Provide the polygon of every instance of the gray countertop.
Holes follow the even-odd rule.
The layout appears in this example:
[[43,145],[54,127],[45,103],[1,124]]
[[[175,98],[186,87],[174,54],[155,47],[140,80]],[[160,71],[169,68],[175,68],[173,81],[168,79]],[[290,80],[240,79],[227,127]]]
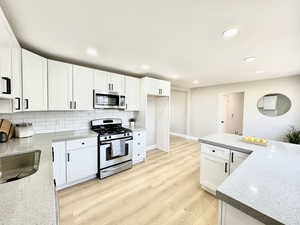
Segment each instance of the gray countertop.
[[0,206],[0,225],[57,225],[57,220],[56,205],[55,192],[53,180],[52,156],[51,151],[52,142],[72,139],[76,139],[90,137],[96,137],[97,133],[87,130],[83,130],[81,131],[72,131],[42,134],[38,134],[30,138],[18,139],[13,139],[6,143],[0,144],[0,157],[2,156],[27,152],[34,150],[41,150],[41,155],[39,169],[36,173],[28,177],[15,181],[3,184],[0,184],[0,197],[1,201]]
[[252,153],[217,189],[217,197],[226,202],[241,210],[264,223],[274,225],[280,224],[291,225],[300,225],[300,145],[296,145],[282,142],[271,141],[267,147],[244,143],[240,141],[241,137],[236,135],[224,134],[214,134],[216,135],[207,136],[199,139],[200,142],[224,147],[243,152]]

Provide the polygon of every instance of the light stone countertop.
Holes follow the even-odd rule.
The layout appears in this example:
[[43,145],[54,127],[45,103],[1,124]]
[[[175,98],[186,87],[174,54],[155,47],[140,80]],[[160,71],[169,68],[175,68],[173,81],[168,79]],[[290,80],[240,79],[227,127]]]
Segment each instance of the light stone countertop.
[[129,126],[124,126],[124,127],[133,131],[133,132],[137,131],[141,131],[145,130],[145,128],[140,126],[131,127]]
[[40,162],[38,171],[32,175],[16,181],[0,184],[0,225],[56,225],[57,221],[56,202],[53,178],[52,153],[51,149],[52,145],[52,142],[73,139],[77,139],[89,137],[96,137],[98,133],[88,130],[83,130],[79,131],[70,131],[53,133],[37,134],[30,138],[17,139],[13,139],[6,143],[0,143],[0,157],[2,156],[27,152],[34,150],[41,150]]
[[300,225],[300,145],[296,145],[282,142],[271,141],[267,147],[244,143],[240,141],[241,136],[226,134],[217,134],[209,136],[203,137],[199,139],[200,142],[228,148],[242,152],[251,153],[249,157],[217,188],[217,197],[222,200],[264,223],[274,225],[280,224],[291,225]]

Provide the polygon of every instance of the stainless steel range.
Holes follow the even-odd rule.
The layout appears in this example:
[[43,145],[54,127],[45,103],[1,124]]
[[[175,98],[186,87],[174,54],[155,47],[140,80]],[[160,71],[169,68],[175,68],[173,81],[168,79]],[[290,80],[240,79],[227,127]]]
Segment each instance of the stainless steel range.
[[100,119],[96,120],[91,120],[91,129],[99,134],[98,137],[98,177],[101,179],[119,172],[132,168],[132,141],[133,137],[132,135],[132,131],[126,128],[122,127],[122,119]]

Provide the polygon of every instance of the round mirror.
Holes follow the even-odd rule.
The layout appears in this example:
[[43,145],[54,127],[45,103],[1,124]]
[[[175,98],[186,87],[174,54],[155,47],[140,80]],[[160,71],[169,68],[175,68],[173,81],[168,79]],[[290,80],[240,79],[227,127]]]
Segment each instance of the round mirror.
[[289,98],[286,96],[282,94],[275,93],[273,94],[269,94],[265,95],[259,99],[257,103],[257,107],[259,112],[266,116],[273,117],[280,116],[286,113],[290,110],[291,106],[291,102]]

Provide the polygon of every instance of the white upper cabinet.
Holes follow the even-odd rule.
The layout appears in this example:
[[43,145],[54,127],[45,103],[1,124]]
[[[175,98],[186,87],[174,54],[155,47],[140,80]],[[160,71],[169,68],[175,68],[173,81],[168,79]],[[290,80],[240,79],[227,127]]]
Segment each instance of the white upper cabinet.
[[93,108],[93,98],[94,78],[94,72],[92,69],[80,66],[74,65],[73,66],[73,93],[74,109],[77,110],[92,110]]
[[14,97],[13,104],[13,112],[17,112],[22,111],[22,72],[21,53],[21,49],[17,42],[16,44],[12,49],[12,92]]
[[110,87],[109,91],[111,92],[115,92],[121,95],[124,95],[125,93],[125,77],[126,76],[117,74],[111,73],[110,74],[110,80],[109,78]]
[[125,76],[105,71],[98,70],[94,70],[95,83],[94,88],[96,90],[108,93],[109,92],[113,93],[117,93],[121,95],[124,95],[125,93]]
[[170,82],[156,79],[147,77],[145,78],[143,78],[145,86],[145,90],[148,95],[161,96],[170,96]]
[[125,88],[126,110],[131,111],[137,111],[139,110],[140,102],[140,79],[126,76],[125,81]]
[[109,90],[109,73],[105,71],[98,70],[94,70],[94,77],[95,81],[94,85],[94,89],[104,92],[108,92]]
[[23,100],[24,98],[23,109],[25,111],[47,111],[47,60],[44,58],[38,55],[23,49],[22,52],[22,58],[23,80]]
[[13,98],[12,91],[11,83],[12,77],[12,73],[11,69],[12,63],[11,64],[12,56],[12,48],[14,37],[10,30],[8,23],[3,13],[0,8],[0,98]]
[[73,68],[71,64],[64,63],[52,60],[48,60],[48,110],[70,110],[74,108],[73,95],[72,91],[73,87],[72,82],[72,75],[73,77],[72,70]]

